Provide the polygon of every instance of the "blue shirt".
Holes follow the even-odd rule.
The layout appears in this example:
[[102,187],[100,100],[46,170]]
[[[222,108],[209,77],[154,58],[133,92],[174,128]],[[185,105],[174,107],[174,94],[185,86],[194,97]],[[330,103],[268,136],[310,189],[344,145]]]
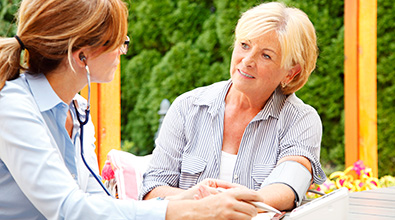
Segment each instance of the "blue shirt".
[[[205,87],[197,88],[178,97],[170,107],[163,121],[156,144],[150,166],[144,177],[140,198],[142,198],[155,187],[164,185],[186,189],[207,178],[218,178],[220,169],[225,105],[225,97],[232,83],[231,80],[221,82]],[[240,143],[236,161],[232,176],[232,182],[244,185],[251,189],[257,190],[261,188],[264,181],[275,167],[279,160],[287,156],[303,156],[310,160],[312,166],[314,183],[322,184],[326,178],[319,161],[322,130],[321,120],[315,109],[304,103],[294,94],[284,95],[280,89],[276,89],[263,108],[251,121],[246,127]]]
[[[7,81],[0,93],[0,219],[137,219],[165,219],[167,202],[153,200],[147,201],[119,200],[107,196],[96,181],[90,174],[80,158],[79,124],[76,119],[73,104],[67,105],[56,94],[43,74],[37,75],[23,74],[17,80]],[[84,127],[84,151],[87,162],[94,171],[98,174],[98,166],[95,153],[93,124],[90,120]],[[66,116],[70,107],[74,125],[71,139],[65,128]],[[83,109],[86,109],[86,101],[77,94],[76,98],[80,114],[85,117]]]

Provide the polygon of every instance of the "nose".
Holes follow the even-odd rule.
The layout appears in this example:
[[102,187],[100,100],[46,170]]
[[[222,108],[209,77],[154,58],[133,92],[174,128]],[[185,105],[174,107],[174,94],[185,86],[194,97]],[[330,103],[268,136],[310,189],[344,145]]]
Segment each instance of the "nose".
[[126,55],[126,52],[121,48],[118,49],[118,54],[121,55]]
[[253,67],[253,66],[255,62],[253,54],[250,53],[246,55],[242,60],[242,64],[247,67]]

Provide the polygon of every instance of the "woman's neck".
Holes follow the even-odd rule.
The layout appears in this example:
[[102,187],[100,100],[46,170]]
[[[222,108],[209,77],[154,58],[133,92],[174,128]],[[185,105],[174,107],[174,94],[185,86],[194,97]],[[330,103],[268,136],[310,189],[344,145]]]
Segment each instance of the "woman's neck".
[[249,96],[241,92],[232,86],[229,90],[228,93],[225,98],[225,102],[227,105],[231,105],[238,106],[237,108],[256,112],[255,111],[259,112],[265,105],[269,97],[264,97],[257,95],[253,96]]
[[51,72],[45,75],[52,88],[62,101],[68,104],[70,104],[75,95],[86,85],[87,80],[81,77],[81,75],[77,73],[72,71],[69,65],[60,65],[60,67]]

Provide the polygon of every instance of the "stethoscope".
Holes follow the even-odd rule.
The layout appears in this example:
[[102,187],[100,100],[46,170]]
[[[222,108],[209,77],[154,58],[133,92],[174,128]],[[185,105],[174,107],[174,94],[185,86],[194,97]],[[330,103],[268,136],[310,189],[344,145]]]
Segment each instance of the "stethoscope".
[[85,63],[85,67],[87,74],[88,88],[88,92],[87,107],[85,111],[85,116],[86,114],[85,121],[81,120],[79,112],[77,108],[77,104],[75,100],[74,101],[74,106],[78,122],[79,122],[80,126],[80,154],[83,161],[85,165],[92,175],[100,185],[106,193],[109,196],[113,197],[108,190],[104,185],[100,179],[90,167],[86,161],[84,154],[83,145],[83,126],[87,124],[89,120],[90,108],[90,95],[91,91],[90,72],[87,64],[86,63],[86,57],[81,53],[79,56],[80,60],[84,62]]

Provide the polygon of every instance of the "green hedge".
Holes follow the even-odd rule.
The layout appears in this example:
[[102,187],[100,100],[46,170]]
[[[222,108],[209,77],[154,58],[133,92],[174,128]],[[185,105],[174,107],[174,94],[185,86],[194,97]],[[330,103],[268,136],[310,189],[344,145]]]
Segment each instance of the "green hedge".
[[[122,132],[123,148],[135,154],[144,155],[150,153],[154,146],[154,136],[158,126],[159,117],[158,112],[161,100],[166,98],[172,101],[179,95],[194,88],[229,78],[229,69],[233,39],[233,33],[237,20],[242,12],[263,1],[227,0],[134,0],[130,2],[129,33],[131,37],[131,52],[122,58],[122,72],[121,76],[122,90]],[[344,1],[320,0],[284,0],[287,5],[298,7],[307,13],[316,28],[320,53],[316,68],[305,87],[296,93],[303,100],[317,109],[323,122],[323,137],[321,155],[321,161],[327,172],[344,168],[344,135],[343,72],[344,53],[343,49],[344,31],[343,19],[344,13]],[[395,69],[393,65],[395,61],[395,38],[395,14],[392,0],[378,0],[377,49],[378,131],[379,176],[386,174],[395,175],[395,122],[395,112],[393,108],[395,101]],[[16,32],[14,16],[19,0],[0,0],[0,36],[13,36]]]
[[[158,112],[161,100],[166,98],[172,101],[179,95],[194,88],[229,78],[229,68],[233,39],[233,33],[237,20],[242,12],[263,1],[227,0],[202,1],[190,0],[167,1],[147,0],[138,0],[131,3],[129,32],[132,38],[132,50],[123,60],[122,77],[122,138],[125,142],[124,148],[135,154],[143,155],[151,152],[154,146],[154,135],[157,130],[159,117]],[[320,52],[316,68],[305,87],[296,93],[307,103],[315,107],[320,114],[323,124],[323,135],[321,160],[327,172],[344,168],[344,105],[343,101],[344,55],[344,27],[343,23],[344,9],[344,1],[320,0],[307,1],[301,0],[285,0],[286,5],[298,7],[306,12],[316,27]],[[392,65],[395,61],[394,54],[394,12],[393,3],[388,0],[378,0],[378,103],[379,175],[389,174],[394,175],[395,151],[395,139],[393,135],[395,127],[391,122],[395,120],[395,111],[392,111],[395,75]]]
[[0,36],[11,36],[15,35],[16,31],[15,19],[14,16],[16,13],[18,9],[18,5],[20,1],[21,0],[0,0]]
[[395,70],[394,66],[395,62],[395,21],[395,11],[394,2],[390,0],[378,0],[377,43],[378,64],[377,69],[377,99],[378,103],[377,107],[378,115],[378,147],[379,161],[378,166],[380,175],[388,174],[395,175],[395,134],[395,113],[394,109],[395,105]]

